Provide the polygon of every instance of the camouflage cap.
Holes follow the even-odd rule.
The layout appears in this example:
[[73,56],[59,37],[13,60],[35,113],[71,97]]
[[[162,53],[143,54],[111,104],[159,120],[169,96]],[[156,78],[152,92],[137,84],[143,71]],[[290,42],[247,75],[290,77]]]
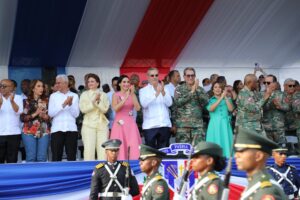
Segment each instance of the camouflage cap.
[[268,139],[267,137],[260,135],[254,131],[241,128],[239,128],[237,138],[236,137],[236,142],[234,145],[236,151],[241,151],[245,149],[257,149],[267,153],[271,155],[273,149],[278,148],[278,145],[274,142]]
[[151,147],[141,144],[139,148],[140,148],[140,155],[139,159],[142,160],[144,160],[150,157],[157,157],[161,158],[165,156],[167,154]]
[[112,149],[119,149],[121,144],[122,144],[121,140],[117,139],[111,139],[105,142],[101,145],[103,148],[107,150]]
[[198,155],[208,155],[212,156],[223,157],[223,152],[221,147],[217,144],[210,142],[200,142],[195,146],[194,151],[192,155],[192,158]]

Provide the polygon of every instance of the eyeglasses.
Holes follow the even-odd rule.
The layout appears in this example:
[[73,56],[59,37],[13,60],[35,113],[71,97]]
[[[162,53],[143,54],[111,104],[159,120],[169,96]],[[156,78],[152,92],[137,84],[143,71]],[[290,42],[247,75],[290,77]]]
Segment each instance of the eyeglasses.
[[185,76],[189,78],[194,78],[195,76],[195,74],[186,74]]
[[268,82],[264,81],[263,84],[268,85],[269,85],[273,82]]
[[295,85],[288,85],[289,88],[293,88],[297,86]]
[[152,75],[148,75],[151,77],[158,77],[158,74],[150,74]]
[[287,155],[287,153],[285,152],[279,152],[279,154],[280,156],[285,155]]
[[0,85],[0,88],[4,89],[8,87],[7,85]]

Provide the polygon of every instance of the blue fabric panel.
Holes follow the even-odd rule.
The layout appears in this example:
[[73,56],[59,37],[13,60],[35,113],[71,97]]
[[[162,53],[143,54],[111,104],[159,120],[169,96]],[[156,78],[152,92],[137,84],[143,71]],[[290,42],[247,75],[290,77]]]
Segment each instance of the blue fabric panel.
[[[0,164],[0,199],[17,199],[35,197],[64,193],[86,189],[90,188],[91,175],[94,168],[100,161],[92,161],[88,162],[58,162],[36,163],[14,164]],[[141,173],[139,166],[139,161],[130,161],[130,165],[134,173],[137,174]],[[300,159],[287,159],[287,162],[297,167],[299,174],[300,172]],[[234,176],[245,177],[245,173],[236,170],[235,162],[233,162],[233,166],[232,175]],[[267,164],[273,164],[274,162],[271,158]]]
[[14,36],[10,58],[9,66],[65,66],[67,62],[81,19],[86,4],[86,0],[26,0],[18,0],[18,5]]

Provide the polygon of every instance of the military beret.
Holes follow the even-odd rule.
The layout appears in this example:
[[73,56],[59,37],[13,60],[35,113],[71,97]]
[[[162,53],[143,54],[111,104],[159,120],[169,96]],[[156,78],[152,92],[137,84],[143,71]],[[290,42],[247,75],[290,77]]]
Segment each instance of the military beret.
[[221,147],[217,144],[210,142],[200,142],[195,146],[194,151],[192,155],[192,157],[194,157],[198,155],[208,155],[212,156],[223,157],[223,152]]
[[271,155],[273,149],[278,148],[278,145],[274,142],[270,140],[266,137],[257,133],[254,131],[241,128],[238,129],[238,134],[236,139],[236,143],[234,145],[236,151],[240,151],[244,149],[257,149],[267,153]]
[[154,148],[141,144],[139,148],[140,148],[140,155],[139,159],[142,160],[144,160],[150,157],[156,157],[161,158],[165,156],[167,154],[165,153],[160,151]]
[[119,149],[121,144],[123,143],[118,139],[111,139],[105,142],[101,145],[103,148],[107,150],[112,149]]

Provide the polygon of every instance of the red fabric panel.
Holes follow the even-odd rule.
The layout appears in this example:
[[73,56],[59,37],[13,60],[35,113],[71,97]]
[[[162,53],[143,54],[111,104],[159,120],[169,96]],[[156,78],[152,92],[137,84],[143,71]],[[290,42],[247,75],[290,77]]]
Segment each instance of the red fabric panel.
[[229,200],[236,200],[240,199],[241,193],[243,192],[244,188],[245,187],[235,184],[230,184],[229,187],[230,192],[229,193]]
[[165,68],[168,72],[175,63],[176,59],[203,18],[214,0],[152,0],[149,5],[149,6],[141,23],[120,69],[121,74],[127,74],[131,72],[136,72],[140,70],[139,68],[157,67],[163,74]]

